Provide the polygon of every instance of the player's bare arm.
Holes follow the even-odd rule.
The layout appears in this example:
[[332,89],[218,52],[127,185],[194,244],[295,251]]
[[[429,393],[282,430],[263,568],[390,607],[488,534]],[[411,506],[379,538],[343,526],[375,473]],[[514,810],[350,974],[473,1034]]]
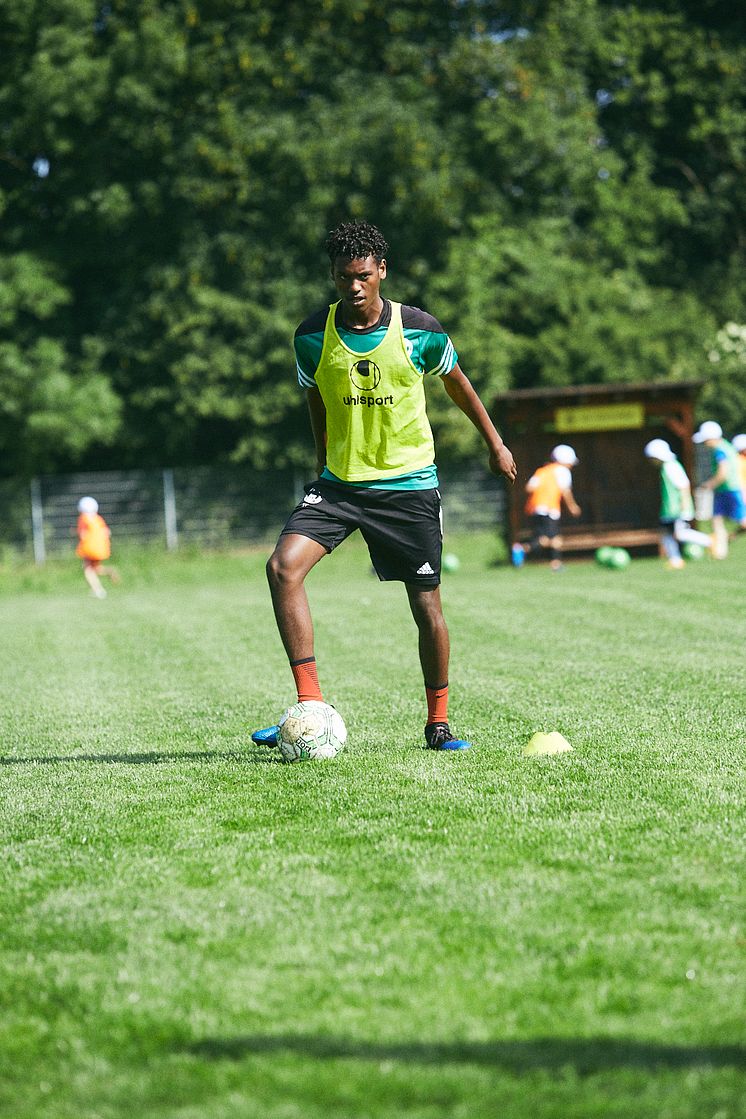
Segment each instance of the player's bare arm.
[[307,390],[307,402],[316,453],[318,471],[320,475],[326,463],[326,411],[321,394],[316,386]]
[[457,363],[443,379],[446,391],[451,399],[476,427],[489,449],[489,464],[491,473],[503,475],[511,484],[515,481],[517,470],[513,455],[504,443],[491,420],[487,411],[472,384]]
[[575,500],[571,490],[567,490],[562,492],[562,498],[568,510],[573,517],[580,517],[582,510]]

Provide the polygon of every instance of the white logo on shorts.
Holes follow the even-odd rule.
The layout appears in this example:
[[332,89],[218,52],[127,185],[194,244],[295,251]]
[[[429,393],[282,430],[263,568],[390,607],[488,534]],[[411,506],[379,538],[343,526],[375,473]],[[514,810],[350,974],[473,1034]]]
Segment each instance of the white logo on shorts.
[[314,505],[320,503],[323,499],[322,495],[314,491],[311,491],[307,494],[306,494],[303,500],[303,505]]
[[419,575],[430,575],[435,574],[434,570],[429,563],[430,562],[426,562],[415,572]]

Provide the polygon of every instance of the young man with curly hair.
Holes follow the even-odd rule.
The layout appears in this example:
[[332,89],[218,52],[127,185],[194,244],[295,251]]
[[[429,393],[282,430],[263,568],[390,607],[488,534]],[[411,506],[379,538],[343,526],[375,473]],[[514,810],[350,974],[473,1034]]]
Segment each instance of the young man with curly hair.
[[[448,720],[449,637],[439,592],[442,540],[439,491],[433,439],[425,408],[424,376],[440,376],[449,397],[477,428],[488,449],[490,471],[514,482],[516,465],[469,380],[462,371],[451,340],[436,319],[422,310],[383,298],[379,289],[387,273],[387,244],[377,227],[363,221],[340,224],[325,242],[339,300],[303,321],[294,338],[298,381],[306,393],[318,463],[319,479],[305,487],[305,497],[288,519],[266,568],[276,620],[295,681],[299,700],[322,700],[314,653],[313,625],[303,580],[311,569],[354,531],[360,528],[379,579],[403,581],[419,636],[419,656],[424,678],[427,709],[425,744],[432,750],[461,750],[470,744],[452,734]],[[278,727],[273,725],[251,735],[255,742],[276,742]]]

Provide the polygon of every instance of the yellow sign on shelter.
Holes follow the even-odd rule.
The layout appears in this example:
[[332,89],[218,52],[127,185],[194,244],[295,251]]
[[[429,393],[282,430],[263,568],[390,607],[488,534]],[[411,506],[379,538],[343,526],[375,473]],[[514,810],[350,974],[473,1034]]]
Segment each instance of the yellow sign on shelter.
[[629,403],[605,404],[559,408],[555,410],[555,423],[557,432],[564,434],[589,431],[604,431],[641,428],[644,426],[645,414],[644,404],[635,402]]

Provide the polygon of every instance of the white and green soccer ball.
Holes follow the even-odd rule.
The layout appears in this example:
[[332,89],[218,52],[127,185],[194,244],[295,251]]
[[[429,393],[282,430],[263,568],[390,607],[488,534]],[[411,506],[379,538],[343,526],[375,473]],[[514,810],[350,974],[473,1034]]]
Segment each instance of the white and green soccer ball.
[[287,709],[280,719],[277,745],[285,761],[292,762],[333,758],[344,748],[347,738],[347,730],[343,719],[333,706],[319,701],[308,700],[296,703]]

